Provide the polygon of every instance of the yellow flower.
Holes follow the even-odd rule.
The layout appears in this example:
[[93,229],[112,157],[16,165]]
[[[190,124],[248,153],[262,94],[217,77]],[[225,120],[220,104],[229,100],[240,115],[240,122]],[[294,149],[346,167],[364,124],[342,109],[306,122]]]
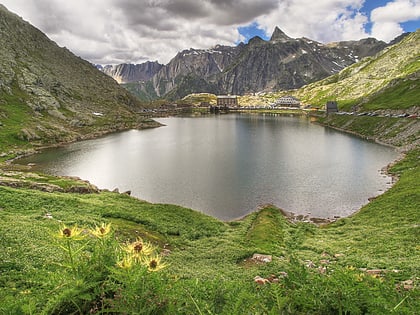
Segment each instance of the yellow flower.
[[127,244],[124,248],[125,251],[133,255],[133,256],[138,257],[150,255],[153,251],[153,246],[148,243],[146,243],[140,238],[136,238],[138,239],[134,242]]
[[123,269],[129,269],[133,266],[134,262],[132,256],[123,256],[125,257],[121,260],[117,262],[117,266]]
[[111,226],[110,222],[109,224],[102,223],[100,227],[96,226],[94,230],[91,231],[91,233],[95,236],[99,238],[102,238],[109,234],[109,233],[111,230]]
[[60,228],[58,235],[59,238],[71,239],[80,240],[78,239],[82,239],[86,236],[82,234],[83,230],[77,227],[77,225],[76,225],[72,227],[68,227],[63,225]]
[[167,265],[167,264],[163,262],[162,261],[162,257],[158,255],[151,255],[153,256],[144,257],[142,260],[142,264],[147,267],[149,271],[153,272],[154,271],[158,271],[168,266]]

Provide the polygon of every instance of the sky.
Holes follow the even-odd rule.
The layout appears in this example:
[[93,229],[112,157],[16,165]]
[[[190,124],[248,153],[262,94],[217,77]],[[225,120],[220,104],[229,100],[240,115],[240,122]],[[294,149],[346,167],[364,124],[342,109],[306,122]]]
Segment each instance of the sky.
[[45,0],[0,0],[1,4],[38,28],[59,45],[67,48],[77,55],[95,64],[142,63],[148,61],[157,61],[165,65],[180,51],[191,48],[207,49],[219,44],[233,46],[246,41],[256,35],[268,40],[276,26],[292,38],[304,37],[324,43],[373,37],[388,42],[404,32],[420,29],[420,0],[234,0]]

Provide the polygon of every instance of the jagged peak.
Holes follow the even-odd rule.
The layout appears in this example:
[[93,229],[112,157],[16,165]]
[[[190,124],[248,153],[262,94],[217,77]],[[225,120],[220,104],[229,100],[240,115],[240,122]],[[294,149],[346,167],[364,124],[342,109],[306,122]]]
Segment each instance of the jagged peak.
[[255,36],[249,40],[248,43],[249,45],[253,45],[263,43],[265,42],[262,38],[258,36]]
[[276,26],[272,35],[270,39],[270,41],[283,42],[291,40],[291,39],[293,39],[288,36],[281,30]]

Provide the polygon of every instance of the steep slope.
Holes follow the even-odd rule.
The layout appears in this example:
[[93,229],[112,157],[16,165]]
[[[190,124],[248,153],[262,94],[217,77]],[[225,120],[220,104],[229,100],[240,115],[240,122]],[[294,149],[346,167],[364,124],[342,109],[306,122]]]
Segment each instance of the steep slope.
[[368,57],[336,74],[318,82],[309,85],[299,90],[295,95],[307,103],[322,105],[329,100],[337,100],[341,104],[341,108],[351,110],[404,109],[420,106],[420,30],[406,36],[398,43],[385,49],[373,57]]
[[89,63],[75,56],[68,50],[58,46],[37,29],[0,5],[0,144],[0,148],[9,150],[13,148],[13,144],[40,144],[73,140],[94,133],[99,133],[126,128],[135,125],[140,122],[134,113],[140,108],[139,102],[111,78],[101,72]]
[[245,47],[245,45],[241,44],[235,47],[223,46],[217,46],[211,49],[205,50],[199,50],[193,49],[185,50],[179,53],[164,67],[153,77],[152,82],[157,95],[162,96],[171,93],[177,97],[182,97],[186,95],[197,91],[214,92],[218,91],[214,83],[218,81],[217,76],[233,63]]
[[148,62],[150,61],[140,64],[131,64],[109,65],[98,68],[106,74],[112,77],[119,83],[129,83],[133,82],[146,81],[152,78],[163,66],[157,62]]

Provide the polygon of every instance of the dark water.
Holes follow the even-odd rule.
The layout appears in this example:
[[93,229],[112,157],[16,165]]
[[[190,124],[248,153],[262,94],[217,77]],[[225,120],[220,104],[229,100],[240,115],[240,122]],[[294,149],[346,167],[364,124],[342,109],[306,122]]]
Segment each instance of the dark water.
[[20,161],[20,163],[36,163],[38,169],[50,174],[78,176],[91,182],[101,188],[113,189],[118,187],[120,191],[131,190],[134,196],[151,202],[176,204],[195,209],[224,220],[237,218],[257,209],[260,205],[270,203],[291,212],[324,218],[349,215],[368,202],[368,198],[379,194],[390,186],[391,179],[379,171],[398,156],[393,149],[313,124],[303,117],[294,117],[233,114],[200,118],[170,118],[158,119],[167,126],[161,128],[138,131],[134,130],[110,135],[102,138],[72,144],[63,148],[53,149]]

